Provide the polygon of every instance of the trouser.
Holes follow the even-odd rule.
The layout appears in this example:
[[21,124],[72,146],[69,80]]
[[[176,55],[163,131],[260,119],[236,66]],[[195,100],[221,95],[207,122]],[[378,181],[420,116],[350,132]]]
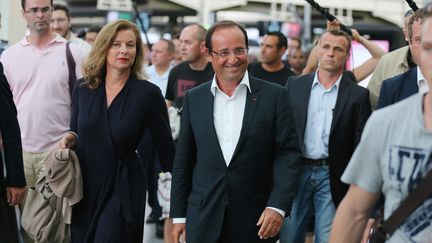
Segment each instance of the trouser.
[[16,221],[15,208],[8,205],[6,197],[6,195],[0,195],[0,242],[14,243],[18,243],[18,230]]
[[299,180],[299,189],[294,199],[292,210],[289,218],[285,218],[280,234],[280,243],[303,243],[305,238],[307,225],[312,214],[312,209],[315,214],[315,226],[314,228],[315,242],[320,243],[324,243],[328,242],[331,225],[335,212],[335,207],[331,197],[329,171],[328,166],[302,166],[302,168]]
[[154,149],[153,154],[152,161],[149,161],[148,165],[148,170],[146,171],[146,175],[148,195],[148,203],[149,205],[152,209],[151,213],[155,218],[159,220],[162,215],[162,209],[158,201],[157,195],[158,187],[158,182],[159,174],[162,170],[156,152]]
[[32,153],[23,151],[24,169],[27,186],[30,187],[34,186],[39,178],[43,175],[45,166],[44,165],[44,161],[49,152],[37,153]]
[[[45,167],[44,165],[44,161],[49,152],[38,153],[34,153],[23,151],[24,169],[25,176],[27,184],[27,187],[31,187],[35,186],[36,183],[39,178],[43,175]],[[24,231],[23,238],[26,243],[30,243],[34,242]],[[22,211],[26,204],[32,202],[28,202],[24,199],[23,202],[21,206],[21,211]]]

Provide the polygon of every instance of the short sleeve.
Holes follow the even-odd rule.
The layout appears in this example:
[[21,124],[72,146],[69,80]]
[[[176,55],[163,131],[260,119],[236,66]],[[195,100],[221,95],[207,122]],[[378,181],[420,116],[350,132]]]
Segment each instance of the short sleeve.
[[360,141],[350,161],[341,178],[344,183],[350,184],[354,184],[369,192],[375,193],[380,191],[382,184],[381,161],[383,151],[386,146],[387,136],[387,132],[382,113],[374,112],[367,122]]
[[166,100],[174,101],[175,97],[175,86],[176,80],[174,72],[175,68],[173,68],[170,72],[168,78],[168,82],[165,97]]

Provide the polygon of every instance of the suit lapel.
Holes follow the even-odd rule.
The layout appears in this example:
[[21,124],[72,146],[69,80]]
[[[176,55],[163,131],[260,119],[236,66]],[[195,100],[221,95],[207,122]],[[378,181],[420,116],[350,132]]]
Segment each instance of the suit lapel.
[[209,124],[209,142],[211,142],[215,144],[217,146],[213,147],[216,148],[217,152],[216,152],[219,156],[220,160],[226,165],[224,157],[219,142],[215,128],[214,121],[214,97],[211,91],[211,80],[207,86],[209,87],[204,90],[208,91],[205,94],[205,99],[203,103],[206,104],[204,111],[205,116],[204,117],[206,123]]
[[348,80],[343,77],[342,77],[338,91],[338,93],[335,107],[333,113],[333,117],[331,125],[330,135],[331,135],[338,120],[341,115],[343,110],[346,103],[346,101],[350,94],[349,86],[352,81]]
[[250,76],[249,75],[249,79],[251,90],[251,92],[247,92],[245,108],[241,131],[239,139],[232,157],[231,161],[232,163],[233,162],[241,146],[244,141],[249,130],[250,126],[253,122],[254,116],[255,116],[255,112],[259,102],[259,98],[258,91],[259,90],[258,83],[255,79]]
[[407,97],[411,95],[419,92],[419,89],[417,81],[418,76],[417,72],[417,68],[412,68],[406,78],[403,82],[404,85],[402,85],[401,94],[402,92],[404,93],[404,97]]
[[306,125],[307,119],[308,107],[311,91],[313,81],[314,77],[314,74],[312,74],[307,76],[303,83],[298,91],[294,91],[297,95],[297,99],[299,103],[299,107],[303,107],[303,109],[299,109],[297,110],[300,123],[300,128],[301,134],[298,134],[300,141],[299,141],[301,146],[303,146],[303,142]]

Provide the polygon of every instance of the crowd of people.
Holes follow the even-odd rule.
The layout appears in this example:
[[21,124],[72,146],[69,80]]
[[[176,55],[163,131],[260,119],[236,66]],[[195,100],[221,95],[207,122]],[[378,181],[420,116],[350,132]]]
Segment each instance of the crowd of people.
[[[71,32],[71,17],[67,6],[56,4],[51,0],[21,0],[22,12],[28,27],[28,34],[19,42],[6,48],[0,58],[0,138],[3,155],[0,160],[0,242],[44,242],[41,235],[59,226],[51,221],[37,232],[22,229],[15,211],[30,212],[37,202],[25,193],[40,193],[41,178],[47,179],[45,185],[49,188],[54,166],[46,162],[54,150],[76,155],[80,167],[73,167],[80,180],[71,186],[82,198],[63,201],[73,210],[70,216],[62,210],[52,215],[67,226],[60,239],[48,234],[46,242],[100,243],[105,242],[142,242],[145,223],[156,223],[156,234],[167,243],[252,243],[257,242],[303,243],[308,240],[306,232],[313,232],[313,242],[366,242],[375,230],[372,226],[377,209],[382,207],[386,221],[432,169],[432,94],[429,90],[432,80],[432,4],[405,14],[404,37],[409,45],[388,53],[353,29],[352,36],[341,30],[338,20],[330,22],[309,55],[303,51],[300,39],[287,37],[279,31],[268,32],[262,37],[258,62],[250,62],[248,33],[243,25],[229,20],[218,21],[207,30],[199,24],[186,25],[175,38],[158,40],[151,47],[145,44],[136,25],[126,20],[115,20],[102,27],[94,26],[89,28],[84,41]],[[428,197],[406,217],[394,232],[387,232],[387,242],[431,242],[430,207],[432,200]],[[352,40],[358,42],[370,52],[371,58],[353,70],[345,70],[351,53]],[[39,216],[25,218],[26,225],[40,225]],[[357,84],[372,73],[372,77],[367,89]],[[144,219],[146,200],[152,209],[148,220]],[[68,175],[62,173],[56,183],[62,185]],[[70,193],[55,196],[66,199],[75,197]]]

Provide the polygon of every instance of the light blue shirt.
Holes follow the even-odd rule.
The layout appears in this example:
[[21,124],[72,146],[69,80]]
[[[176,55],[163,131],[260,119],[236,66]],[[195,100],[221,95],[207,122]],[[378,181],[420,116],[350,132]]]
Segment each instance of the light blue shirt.
[[149,81],[155,84],[159,87],[161,91],[163,96],[165,97],[166,89],[167,89],[168,79],[169,73],[172,67],[171,65],[160,77],[158,74],[154,65],[150,66],[145,68],[146,72],[149,77]]
[[328,158],[328,148],[329,138],[334,109],[335,107],[342,74],[338,79],[328,90],[318,81],[318,72],[316,72],[311,88],[311,92],[309,100],[306,125],[304,137],[303,150],[303,157],[311,159],[315,159]]

